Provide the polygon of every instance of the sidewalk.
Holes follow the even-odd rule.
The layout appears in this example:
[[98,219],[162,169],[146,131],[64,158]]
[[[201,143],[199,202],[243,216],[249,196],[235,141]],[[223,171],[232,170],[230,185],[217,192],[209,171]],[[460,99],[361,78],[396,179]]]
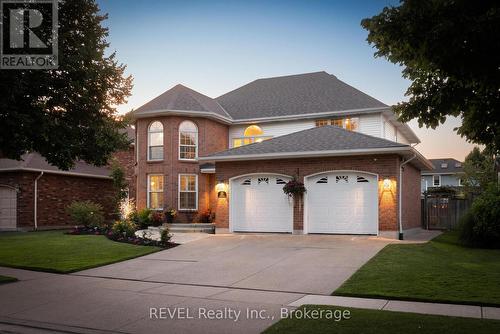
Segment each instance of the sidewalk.
[[288,306],[295,307],[307,304],[311,305],[327,305],[368,309],[425,314],[486,319],[493,319],[500,320],[500,308],[494,307],[488,307],[469,305],[446,304],[438,303],[418,302],[394,300],[334,296],[313,295],[307,295],[289,304]]

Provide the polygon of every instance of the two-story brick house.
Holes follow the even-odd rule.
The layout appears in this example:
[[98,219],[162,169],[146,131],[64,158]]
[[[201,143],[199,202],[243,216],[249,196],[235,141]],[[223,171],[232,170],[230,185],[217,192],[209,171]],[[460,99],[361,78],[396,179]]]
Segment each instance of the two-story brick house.
[[[177,208],[181,222],[191,222],[195,213],[209,208],[216,212],[216,226],[236,232],[288,232],[313,233],[378,234],[382,231],[400,231],[420,226],[420,170],[433,168],[431,164],[409,144],[420,142],[409,126],[398,121],[390,107],[324,72],[313,73],[257,80],[214,99],[181,85],[176,86],[134,111],[136,130],[136,152],[137,206],[155,209]],[[305,184],[307,191],[301,199],[291,200],[283,192],[282,187],[294,177]]]

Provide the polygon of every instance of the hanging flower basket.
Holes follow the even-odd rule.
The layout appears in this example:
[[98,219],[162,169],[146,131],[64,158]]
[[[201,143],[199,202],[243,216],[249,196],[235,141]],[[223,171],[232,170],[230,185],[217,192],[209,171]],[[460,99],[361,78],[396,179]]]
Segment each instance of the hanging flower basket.
[[283,188],[283,192],[289,197],[299,197],[305,193],[306,189],[303,183],[302,183],[295,178],[285,184]]

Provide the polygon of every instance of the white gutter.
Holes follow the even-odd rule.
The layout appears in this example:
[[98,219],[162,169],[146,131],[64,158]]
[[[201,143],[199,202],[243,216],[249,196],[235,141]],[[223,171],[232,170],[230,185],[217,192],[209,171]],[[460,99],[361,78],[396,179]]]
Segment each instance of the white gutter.
[[92,174],[88,174],[75,172],[70,172],[58,170],[52,170],[33,168],[14,167],[12,168],[0,168],[0,172],[13,171],[22,171],[37,172],[41,172],[53,174],[67,175],[72,176],[85,177],[94,178],[109,179],[113,179],[109,176]]
[[132,115],[133,119],[138,119],[143,118],[165,116],[186,116],[197,117],[212,118],[217,120],[222,121],[227,124],[232,124],[233,120],[227,117],[218,114],[214,112],[206,111],[198,111],[176,110],[172,110],[164,109],[162,110],[158,110],[138,112]]
[[398,216],[399,224],[399,237],[398,235],[399,240],[403,240],[403,236],[402,215],[402,199],[403,181],[402,183],[403,177],[403,173],[404,165],[408,164],[411,161],[417,158],[417,154],[413,154],[415,155],[409,159],[405,161],[400,165],[399,176],[399,193],[398,206],[399,212]]
[[[264,160],[277,159],[311,157],[345,156],[356,155],[373,154],[408,153],[417,156],[422,164],[428,169],[434,168],[433,167],[432,163],[425,158],[416,150],[410,146],[396,146],[396,147],[365,149],[335,150],[316,151],[294,152],[281,152],[273,153],[251,154],[232,155],[224,156],[216,156],[198,157],[199,161],[234,161],[257,160]],[[258,143],[251,145],[259,145]]]
[[382,112],[390,110],[390,107],[376,107],[374,108],[368,108],[352,109],[314,113],[297,114],[276,116],[262,117],[242,119],[234,119],[232,124],[248,124],[258,122],[268,122],[290,120],[299,120],[307,118],[314,118],[328,116],[339,116],[355,114],[359,113],[364,114]]
[[42,170],[39,175],[35,178],[34,183],[34,230],[37,230],[38,226],[37,221],[37,209],[38,191],[38,180],[43,176],[44,172]]

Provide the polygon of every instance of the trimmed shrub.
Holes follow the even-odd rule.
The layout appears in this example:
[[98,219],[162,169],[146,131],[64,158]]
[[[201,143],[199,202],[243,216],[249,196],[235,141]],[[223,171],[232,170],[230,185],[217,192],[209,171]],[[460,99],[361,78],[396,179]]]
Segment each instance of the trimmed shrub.
[[134,222],[128,220],[125,220],[121,221],[116,221],[112,226],[111,230],[114,235],[118,237],[134,237],[137,226]]
[[169,229],[167,228],[163,228],[161,232],[160,239],[162,244],[167,245],[169,242],[172,236],[169,232]]
[[163,213],[158,211],[155,211],[151,213],[149,218],[152,226],[157,227],[163,224],[165,218]]
[[463,244],[467,246],[489,248],[500,248],[500,188],[496,185],[492,185],[479,196],[475,199],[468,213],[461,218],[460,225],[460,239]]
[[73,220],[77,225],[82,225],[88,228],[103,228],[105,224],[104,223],[104,217],[103,208],[100,204],[89,201],[74,201],[67,207],[67,211]]
[[150,219],[151,213],[152,211],[148,208],[144,208],[144,209],[137,211],[132,212],[130,216],[129,215],[129,220],[130,220],[136,224],[140,229],[145,229],[149,228],[147,227],[152,225],[152,223]]
[[215,213],[210,210],[212,209],[208,209],[204,211],[197,214],[193,221],[193,223],[200,223],[198,224],[205,223],[205,224],[212,223],[215,219]]

